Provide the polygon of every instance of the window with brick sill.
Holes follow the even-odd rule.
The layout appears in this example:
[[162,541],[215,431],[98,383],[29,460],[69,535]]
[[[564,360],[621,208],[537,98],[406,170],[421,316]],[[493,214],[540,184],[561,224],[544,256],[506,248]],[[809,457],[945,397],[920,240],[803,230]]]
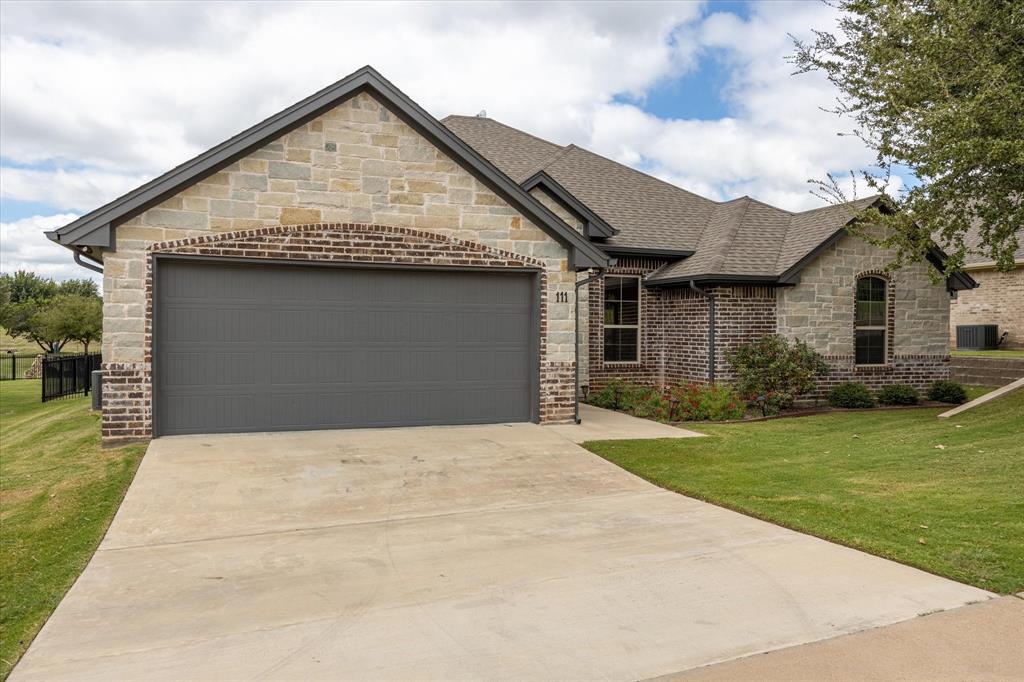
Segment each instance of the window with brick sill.
[[884,365],[886,361],[888,317],[887,292],[887,283],[883,278],[872,276],[865,276],[857,280],[855,299],[854,343],[855,347],[855,365],[868,367]]
[[620,277],[610,276],[605,278],[604,287],[604,361],[609,364],[620,363],[636,363],[639,359],[640,300],[640,278],[635,276]]

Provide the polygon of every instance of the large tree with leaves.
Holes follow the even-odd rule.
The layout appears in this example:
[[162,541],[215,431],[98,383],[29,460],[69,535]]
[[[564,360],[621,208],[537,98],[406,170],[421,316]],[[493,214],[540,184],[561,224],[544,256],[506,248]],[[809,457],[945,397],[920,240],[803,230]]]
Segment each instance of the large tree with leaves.
[[[895,210],[869,209],[860,216],[862,222],[885,226],[884,237],[868,238],[895,251],[894,267],[925,258],[933,238],[948,253],[947,272],[962,268],[967,251],[963,238],[973,225],[980,235],[978,250],[1005,270],[1013,267],[1014,253],[1024,241],[1024,4],[1008,0],[838,0],[841,19],[835,33],[816,31],[813,42],[795,41],[798,72],[822,71],[839,90],[836,112],[853,121],[853,132],[876,153],[877,168],[858,171],[870,187],[885,192],[894,166],[906,166],[921,182],[890,196]],[[821,183],[839,201],[847,198],[833,179]]]

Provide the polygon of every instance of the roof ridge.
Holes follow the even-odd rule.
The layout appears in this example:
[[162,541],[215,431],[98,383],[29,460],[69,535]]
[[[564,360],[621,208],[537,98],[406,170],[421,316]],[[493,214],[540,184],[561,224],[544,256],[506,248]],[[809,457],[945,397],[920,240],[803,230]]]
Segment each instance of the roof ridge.
[[473,120],[475,119],[488,121],[513,131],[549,145],[562,149],[566,148],[564,146],[517,128],[493,118],[485,116],[471,116],[455,114],[450,114],[441,120],[442,123],[447,120],[453,118],[460,118]]
[[877,194],[855,199],[839,203],[836,203],[796,212],[790,212],[795,216],[804,215],[815,212],[847,206],[863,202],[874,201],[885,195],[883,194]]
[[569,146],[562,147],[550,157],[546,160],[529,169],[522,179],[525,180],[530,178],[537,173],[543,171],[555,162],[565,156],[573,145],[567,145]]
[[609,158],[571,142],[566,148],[572,148],[597,157],[621,167],[633,173],[646,177],[672,189],[708,202],[716,204],[728,203],[713,200],[685,189],[674,184],[656,177],[650,174]]
[[726,255],[734,239],[740,228],[753,200],[748,196],[745,195],[737,201],[746,201],[742,212],[729,228],[725,235],[726,239],[721,246],[721,250],[717,253],[713,255],[709,263],[712,271],[719,271],[726,260]]

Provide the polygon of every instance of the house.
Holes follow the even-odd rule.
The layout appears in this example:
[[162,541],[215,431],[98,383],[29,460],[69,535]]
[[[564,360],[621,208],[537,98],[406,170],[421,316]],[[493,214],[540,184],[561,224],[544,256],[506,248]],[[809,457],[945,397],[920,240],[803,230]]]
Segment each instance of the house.
[[960,325],[997,325],[999,337],[1006,333],[1000,349],[1024,349],[1024,235],[1020,240],[1015,256],[1014,268],[1005,272],[996,270],[994,262],[979,250],[980,236],[978,229],[974,228],[966,235],[965,244],[969,248],[964,270],[979,284],[976,288],[958,292],[951,304],[950,327],[950,347],[956,347],[956,327]]
[[973,285],[967,276],[932,285],[922,264],[889,276],[882,269],[887,256],[844,232],[853,210],[868,202],[792,214],[745,197],[725,203],[710,201],[572,145],[563,148],[485,118],[451,117],[439,122],[368,66],[47,236],[104,276],[103,437],[106,442],[172,434],[379,426],[573,420],[580,381],[595,387],[615,376],[654,383],[729,379],[725,350],[773,331],[805,340],[828,357],[835,370],[830,380],[924,383],[947,375],[949,292]]

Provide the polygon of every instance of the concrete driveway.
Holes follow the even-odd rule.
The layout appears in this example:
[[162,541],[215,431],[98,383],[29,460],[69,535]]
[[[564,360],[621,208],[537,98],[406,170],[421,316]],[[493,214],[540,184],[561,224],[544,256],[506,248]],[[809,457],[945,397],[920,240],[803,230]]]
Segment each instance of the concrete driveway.
[[[516,425],[178,437],[154,440],[102,546],[13,673],[12,679],[396,679],[539,678],[630,680],[651,677],[886,624],[984,599],[991,594],[658,489],[587,452],[571,441],[590,437],[578,428]],[[628,422],[634,436],[678,434],[656,424]],[[600,432],[602,413],[590,412],[591,434]]]

